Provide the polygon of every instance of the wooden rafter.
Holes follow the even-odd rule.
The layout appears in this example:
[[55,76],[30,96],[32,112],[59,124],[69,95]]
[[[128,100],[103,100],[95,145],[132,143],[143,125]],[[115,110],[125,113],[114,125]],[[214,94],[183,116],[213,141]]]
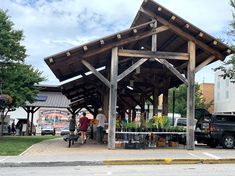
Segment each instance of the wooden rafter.
[[155,51],[132,50],[120,49],[118,55],[120,56],[131,57],[152,58],[167,59],[184,60],[188,60],[188,53],[169,52],[165,52]]
[[204,49],[206,51],[214,55],[219,59],[223,60],[224,58],[224,56],[219,52],[213,49],[201,41],[197,39],[193,36],[183,31],[183,30],[176,26],[168,22],[168,21],[161,17],[148,10],[141,7],[139,11],[146,15],[158,21],[164,25],[168,26],[170,30],[174,31],[176,34],[187,40],[192,41],[197,45]]
[[80,61],[84,64],[82,65],[85,65],[93,74],[97,76],[97,78],[98,78],[108,87],[110,87],[110,82],[100,73],[90,64],[86,61],[84,60]]
[[145,62],[148,60],[144,58],[142,59],[141,59],[127,69],[119,75],[118,74],[117,81],[119,82],[121,80],[136,69],[137,68]]
[[199,65],[197,66],[195,72],[197,72],[204,67],[210,63],[215,59],[215,56],[211,56],[205,60]]

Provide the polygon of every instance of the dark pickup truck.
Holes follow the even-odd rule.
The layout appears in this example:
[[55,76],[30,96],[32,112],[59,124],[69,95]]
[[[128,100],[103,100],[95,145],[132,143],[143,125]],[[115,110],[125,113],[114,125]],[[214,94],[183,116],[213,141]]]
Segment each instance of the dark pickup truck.
[[208,114],[204,116],[202,116],[199,118],[196,126],[195,135],[197,142],[202,143],[204,143],[211,147],[215,147],[218,145],[222,145],[223,147],[224,148],[231,149],[234,147],[235,141],[235,114]]

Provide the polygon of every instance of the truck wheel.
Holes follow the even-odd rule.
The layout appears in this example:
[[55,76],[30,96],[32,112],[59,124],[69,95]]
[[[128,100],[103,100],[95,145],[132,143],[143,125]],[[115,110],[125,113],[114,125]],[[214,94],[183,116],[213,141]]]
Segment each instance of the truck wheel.
[[232,149],[234,146],[234,141],[235,143],[234,138],[232,135],[228,134],[224,136],[222,142],[223,148],[230,149]]

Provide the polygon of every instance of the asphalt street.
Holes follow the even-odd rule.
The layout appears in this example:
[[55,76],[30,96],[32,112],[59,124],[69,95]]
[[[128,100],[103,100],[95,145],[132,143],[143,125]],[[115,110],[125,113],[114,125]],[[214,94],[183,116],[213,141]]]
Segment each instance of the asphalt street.
[[113,166],[78,166],[70,167],[72,166],[64,167],[66,166],[54,167],[20,167],[16,168],[12,167],[0,168],[0,176],[40,176],[44,175],[53,176],[69,176],[73,175],[96,176],[138,176],[142,175],[147,176],[235,176],[235,164],[205,165],[195,164],[197,165],[145,165]]

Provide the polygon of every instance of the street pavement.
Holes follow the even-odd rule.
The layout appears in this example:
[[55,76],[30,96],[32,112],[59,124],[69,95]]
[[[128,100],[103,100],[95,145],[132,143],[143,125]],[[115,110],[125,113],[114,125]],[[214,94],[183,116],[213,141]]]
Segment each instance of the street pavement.
[[197,164],[195,165],[143,165],[139,166],[139,165],[103,166],[71,166],[41,167],[26,167],[28,168],[22,167],[12,168],[6,167],[0,168],[0,176],[43,176],[41,175],[50,176],[70,176],[74,175],[89,176],[143,176],[141,175],[148,176],[235,176],[235,169],[234,164],[225,164],[221,165],[215,164],[205,165]]
[[7,166],[17,167],[26,166],[24,167],[33,166],[57,166],[61,165],[65,166],[88,165],[110,165],[133,164],[193,164],[200,163],[204,164],[213,163],[235,163],[235,154],[234,149],[230,150],[226,150],[221,148],[212,149],[205,146],[197,146],[195,150],[186,150],[184,146],[180,146],[175,148],[162,148],[135,150],[117,148],[116,150],[107,150],[107,144],[97,144],[93,141],[89,140],[86,144],[81,144],[79,141],[73,145],[69,149],[67,143],[61,138],[56,138],[58,139],[48,140],[34,145],[18,156],[0,156],[0,167],[9,167]]

